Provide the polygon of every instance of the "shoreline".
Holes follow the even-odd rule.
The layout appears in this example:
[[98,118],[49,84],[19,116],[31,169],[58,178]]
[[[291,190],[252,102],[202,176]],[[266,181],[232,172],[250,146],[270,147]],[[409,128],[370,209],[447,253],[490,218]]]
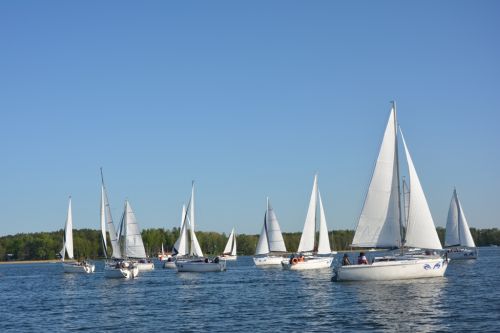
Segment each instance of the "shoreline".
[[[0,265],[7,264],[28,264],[47,263],[58,263],[63,262],[59,259],[50,259],[48,260],[22,260],[18,261],[14,260],[10,261],[0,261]],[[67,260],[64,262],[75,262],[75,260]]]

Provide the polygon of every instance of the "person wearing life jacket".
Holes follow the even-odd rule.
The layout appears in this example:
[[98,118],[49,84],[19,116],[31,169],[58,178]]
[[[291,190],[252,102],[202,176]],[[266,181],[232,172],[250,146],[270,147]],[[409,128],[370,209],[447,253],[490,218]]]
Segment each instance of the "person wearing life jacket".
[[369,264],[369,263],[364,253],[365,252],[360,252],[359,256],[358,257],[358,265],[365,264]]

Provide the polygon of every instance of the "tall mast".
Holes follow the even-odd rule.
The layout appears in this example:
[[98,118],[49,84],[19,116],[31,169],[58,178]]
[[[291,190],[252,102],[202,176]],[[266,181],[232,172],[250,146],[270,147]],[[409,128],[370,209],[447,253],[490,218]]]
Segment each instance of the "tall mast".
[[402,208],[401,210],[401,200],[400,177],[399,159],[398,154],[398,142],[397,135],[398,127],[397,118],[396,105],[395,101],[392,101],[392,107],[394,111],[395,133],[395,149],[396,171],[397,175],[398,193],[398,205],[400,232],[400,240],[401,244],[400,245],[402,249],[404,248],[405,240],[405,236],[403,233]]

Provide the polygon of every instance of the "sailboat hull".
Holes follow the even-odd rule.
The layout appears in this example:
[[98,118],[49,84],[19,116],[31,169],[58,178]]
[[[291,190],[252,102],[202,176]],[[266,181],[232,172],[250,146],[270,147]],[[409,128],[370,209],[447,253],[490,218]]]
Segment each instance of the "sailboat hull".
[[154,269],[154,263],[152,262],[147,262],[141,263],[143,262],[139,262],[136,264],[140,272],[149,271],[153,271]]
[[283,259],[281,263],[283,268],[287,270],[304,270],[317,269],[328,268],[332,265],[333,257],[306,257],[303,261],[299,261],[295,262],[290,259],[284,260]]
[[220,260],[217,262],[208,262],[208,263],[203,260],[199,260],[189,261],[180,260],[176,261],[176,265],[178,272],[221,272],[226,270],[226,260]]
[[334,280],[339,281],[374,281],[397,280],[425,278],[440,277],[444,276],[447,267],[448,261],[442,258],[410,258],[410,259],[383,261],[377,262],[367,265],[351,265],[338,267],[335,272]]
[[91,264],[86,264],[78,263],[74,262],[76,263],[62,263],[63,267],[64,273],[75,273],[86,274],[93,273],[95,270],[95,265]]
[[139,268],[135,265],[129,265],[126,267],[127,265],[123,265],[111,263],[112,264],[105,264],[104,272],[104,276],[107,278],[122,278],[126,279],[135,278],[139,275]]
[[223,260],[229,261],[233,261],[237,260],[237,256],[236,255],[232,256],[234,255],[223,255],[219,257]]
[[448,258],[454,260],[462,260],[473,259],[477,259],[478,255],[478,253],[477,248],[452,248],[454,249],[449,249],[447,253]]
[[176,260],[173,256],[166,261],[164,263],[163,268],[168,269],[176,269]]
[[257,267],[276,266],[281,266],[281,263],[284,258],[280,256],[265,256],[261,257],[254,257],[253,260],[255,264]]

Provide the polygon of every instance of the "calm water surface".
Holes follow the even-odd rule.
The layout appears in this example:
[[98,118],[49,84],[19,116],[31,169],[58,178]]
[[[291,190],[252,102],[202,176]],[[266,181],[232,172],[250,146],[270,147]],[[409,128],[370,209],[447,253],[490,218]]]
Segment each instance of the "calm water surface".
[[156,271],[145,273],[135,280],[115,280],[103,278],[102,263],[97,261],[96,273],[92,275],[80,275],[64,274],[60,264],[0,265],[0,332],[65,332],[69,331],[160,332],[176,331],[193,332],[266,332],[387,331],[420,332],[438,331],[447,332],[500,332],[500,248],[481,248],[479,260],[451,263],[444,278],[424,279],[407,281],[348,283],[331,282],[332,273],[330,269],[305,272],[291,272],[278,269],[256,269],[250,257],[240,257],[237,262],[228,262],[228,272],[219,273],[191,274],[162,269],[158,263]]

